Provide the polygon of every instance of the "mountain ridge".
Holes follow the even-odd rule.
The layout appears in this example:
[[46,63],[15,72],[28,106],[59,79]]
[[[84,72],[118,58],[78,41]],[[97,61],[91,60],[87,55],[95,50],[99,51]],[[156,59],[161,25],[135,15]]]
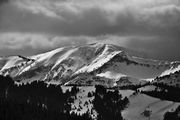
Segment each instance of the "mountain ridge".
[[[162,74],[167,70],[171,70],[173,66],[179,66],[180,62],[174,62],[154,60],[150,59],[142,58],[129,54],[129,51],[125,48],[110,44],[95,43],[91,44],[77,46],[73,46],[58,48],[54,50],[40,54],[25,57],[23,56],[13,56],[5,58],[0,58],[0,74],[5,76],[10,75],[14,80],[23,81],[29,82],[35,80],[42,80],[48,82],[55,82],[58,84],[66,84],[71,81],[71,77],[76,76],[80,74],[84,74],[88,73],[89,78],[93,79],[94,77],[101,81],[108,81],[112,82],[112,85],[117,85],[117,81],[121,80],[121,77],[116,79],[114,78],[107,77],[106,73],[110,72],[117,76],[122,74],[128,76],[126,77],[136,81],[137,83],[136,78],[140,83],[142,79],[143,80],[154,79]],[[99,74],[104,75],[105,76],[99,76]],[[77,79],[82,79],[81,77]]]

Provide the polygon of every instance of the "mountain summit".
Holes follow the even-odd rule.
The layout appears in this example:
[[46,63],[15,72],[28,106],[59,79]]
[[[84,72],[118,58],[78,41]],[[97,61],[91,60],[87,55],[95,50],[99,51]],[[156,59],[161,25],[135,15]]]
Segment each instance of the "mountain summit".
[[94,43],[95,44],[90,44],[82,46],[76,46],[64,47],[53,50],[52,51],[36,55],[26,57],[18,55],[19,56],[15,56],[0,58],[0,74],[5,76],[10,75],[15,81],[22,82],[31,82],[35,80],[39,80],[44,81],[50,83],[60,84],[64,84],[68,85],[69,84],[88,85],[101,84],[111,86],[123,85],[132,84],[137,84],[141,83],[145,81],[149,81],[153,80],[159,76],[163,77],[166,71],[174,69],[171,67],[179,67],[179,62],[173,62],[153,60],[141,58],[136,56],[136,53],[124,48],[110,44],[106,44]]

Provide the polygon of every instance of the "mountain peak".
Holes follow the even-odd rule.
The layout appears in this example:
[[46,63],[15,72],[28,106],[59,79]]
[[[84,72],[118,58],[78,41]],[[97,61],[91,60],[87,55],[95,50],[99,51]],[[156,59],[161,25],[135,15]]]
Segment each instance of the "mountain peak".
[[[170,68],[172,64],[160,61],[156,61],[147,59],[141,59],[133,55],[131,51],[122,47],[111,44],[97,43],[88,44],[79,46],[66,47],[58,48],[54,50],[44,53],[27,57],[19,55],[20,56],[9,57],[4,59],[0,59],[0,69],[1,67],[0,74],[3,75],[10,75],[14,80],[23,81],[29,82],[34,80],[55,81],[61,84],[67,83],[67,82],[75,79],[70,78],[74,76],[79,76],[78,80],[86,80],[81,82],[89,81],[85,79],[80,77],[83,77],[80,75],[84,74],[89,76],[89,78],[93,77],[99,77],[96,79],[102,79],[102,81],[109,81],[109,80],[113,83],[120,80],[114,80],[114,77],[110,80],[111,76],[109,75],[121,76],[122,74],[127,76],[127,79],[136,80],[137,84],[137,80],[146,79],[151,79],[155,78],[160,75],[166,70]],[[100,74],[105,76],[97,76]],[[106,73],[112,73],[107,75]]]

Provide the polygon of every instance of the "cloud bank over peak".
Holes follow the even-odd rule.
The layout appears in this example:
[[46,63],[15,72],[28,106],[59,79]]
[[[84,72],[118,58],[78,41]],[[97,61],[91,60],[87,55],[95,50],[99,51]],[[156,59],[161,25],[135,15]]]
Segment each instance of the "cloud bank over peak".
[[[65,45],[78,44],[84,44],[90,41],[90,39],[100,42],[108,42],[114,44],[120,43],[119,45],[131,48],[138,50],[142,50],[150,54],[154,52],[154,46],[156,46],[156,50],[161,52],[157,53],[163,56],[160,57],[169,58],[161,54],[170,50],[168,56],[173,56],[170,54],[176,53],[178,57],[173,59],[180,59],[179,53],[176,51],[180,51],[179,47],[178,47],[180,35],[180,1],[178,0],[108,0],[40,0],[10,0],[7,2],[2,4],[0,8],[0,34],[0,41],[8,39],[4,44],[7,44],[9,49],[21,48],[21,46],[11,46],[15,40],[17,41],[25,46],[29,46],[33,49],[40,48],[45,49],[54,48],[58,45],[62,46]],[[100,36],[103,36],[104,40],[99,40]],[[58,40],[51,40],[57,36]],[[114,39],[112,40],[106,40],[108,35],[108,39]],[[166,47],[161,47],[162,43]],[[13,40],[9,40],[13,36]],[[22,42],[24,41],[32,41],[30,42]],[[30,38],[34,40],[27,40]],[[35,42],[36,44],[31,44]]]

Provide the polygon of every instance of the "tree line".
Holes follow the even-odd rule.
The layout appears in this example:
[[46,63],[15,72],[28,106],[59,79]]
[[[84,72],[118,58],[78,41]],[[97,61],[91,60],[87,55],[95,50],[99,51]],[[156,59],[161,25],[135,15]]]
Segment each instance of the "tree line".
[[180,94],[180,88],[177,86],[170,86],[166,84],[162,83],[153,83],[154,86],[156,86],[156,89],[152,91],[141,91],[141,93],[143,93],[153,97],[160,98],[162,100],[167,100],[176,102],[180,102],[180,96],[179,98]]
[[[75,86],[65,92],[64,93],[60,85],[48,85],[42,81],[35,81],[30,84],[29,83],[17,86],[12,79],[8,76],[4,77],[5,76],[0,76],[0,119],[3,120],[25,120],[23,119],[30,120],[93,120],[88,112],[81,115],[74,113],[70,114],[71,106],[76,98],[76,94],[79,92],[79,88]],[[96,86],[96,90],[93,95],[94,99],[92,103],[98,115],[97,118],[99,120],[123,120],[121,113],[122,110],[125,109],[129,102],[127,98],[122,98],[121,94],[117,90],[113,91],[108,91],[105,87],[101,86]]]

